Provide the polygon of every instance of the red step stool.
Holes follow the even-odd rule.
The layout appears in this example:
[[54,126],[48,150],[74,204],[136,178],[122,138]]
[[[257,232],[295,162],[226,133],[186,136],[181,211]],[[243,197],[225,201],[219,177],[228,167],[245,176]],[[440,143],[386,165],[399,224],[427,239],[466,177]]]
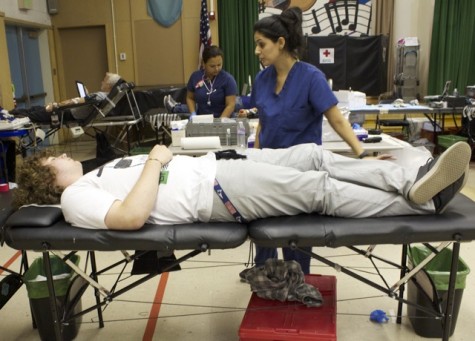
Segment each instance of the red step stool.
[[320,307],[306,307],[302,302],[288,301],[284,302],[259,298],[254,292],[252,295],[248,307],[242,321],[239,331],[240,341],[275,340],[284,341],[288,340],[295,341],[307,340],[318,341],[336,341],[336,276],[310,275],[305,275],[305,282],[314,286],[319,290],[323,297],[325,303]]

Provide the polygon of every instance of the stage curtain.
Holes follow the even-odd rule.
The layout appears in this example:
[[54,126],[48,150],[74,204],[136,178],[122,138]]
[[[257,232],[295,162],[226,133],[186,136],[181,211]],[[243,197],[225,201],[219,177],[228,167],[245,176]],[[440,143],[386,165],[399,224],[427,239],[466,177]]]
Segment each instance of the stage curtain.
[[218,0],[218,9],[217,13],[218,19],[218,29],[220,46],[224,53],[224,69],[234,76],[238,85],[239,92],[245,83],[248,84],[249,75],[253,81],[255,76],[259,70],[258,60],[254,53],[253,25],[258,19],[258,0]]
[[428,94],[440,94],[444,85],[447,80],[452,80],[451,90],[457,88],[460,94],[464,94],[466,86],[475,84],[475,36],[475,1],[471,0],[435,0],[434,17],[432,31],[432,38],[430,55],[429,74]]
[[393,87],[395,64],[395,55],[394,51],[391,47],[397,45],[392,40],[392,35],[394,22],[393,18],[394,8],[394,0],[373,0],[372,4],[374,16],[374,21],[375,35],[385,35],[389,37],[388,47],[390,48],[391,53],[388,53],[387,68],[387,80],[386,91],[393,92]]

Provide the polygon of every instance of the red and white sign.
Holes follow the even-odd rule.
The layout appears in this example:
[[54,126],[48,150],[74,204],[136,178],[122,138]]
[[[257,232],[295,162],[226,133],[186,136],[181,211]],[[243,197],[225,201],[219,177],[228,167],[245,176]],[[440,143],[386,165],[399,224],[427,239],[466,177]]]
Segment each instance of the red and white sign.
[[321,48],[319,53],[320,57],[320,64],[334,64],[334,48]]

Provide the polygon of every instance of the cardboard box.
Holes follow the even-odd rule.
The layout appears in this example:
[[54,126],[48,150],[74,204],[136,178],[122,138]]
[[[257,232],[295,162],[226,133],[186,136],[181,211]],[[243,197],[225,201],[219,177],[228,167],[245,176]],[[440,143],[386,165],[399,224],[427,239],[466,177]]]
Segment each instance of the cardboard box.
[[431,126],[431,124],[428,118],[409,118],[411,117],[407,118],[407,119],[409,123],[409,127],[408,138],[409,141],[413,141],[419,139],[421,134],[421,131],[424,125],[427,128]]
[[338,104],[339,107],[346,107],[350,109],[361,107],[363,107],[367,104],[366,99],[366,94],[362,92],[349,90],[341,90],[337,91],[333,91],[334,94],[337,98],[339,103]]

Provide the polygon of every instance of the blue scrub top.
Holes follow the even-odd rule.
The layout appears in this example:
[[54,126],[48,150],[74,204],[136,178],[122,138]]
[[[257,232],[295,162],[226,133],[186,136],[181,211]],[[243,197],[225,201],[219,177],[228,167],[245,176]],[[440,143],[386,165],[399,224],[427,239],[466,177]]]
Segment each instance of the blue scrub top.
[[[197,106],[196,111],[197,114],[213,114],[214,117],[220,117],[226,106],[226,96],[237,95],[237,85],[235,80],[231,74],[223,70],[217,75],[211,84],[209,80],[205,81],[204,70],[199,70],[194,72],[190,77],[187,86],[187,90],[194,93],[194,98]],[[210,104],[207,103],[209,99]]]
[[263,70],[256,76],[251,95],[251,104],[258,108],[261,129],[259,136],[260,148],[284,148],[303,143],[315,143],[321,145],[322,141],[322,125],[323,113],[339,102],[328,85],[324,73],[311,64],[299,61],[294,64],[289,73],[280,94],[275,94],[276,78],[277,74],[274,66],[270,66]]

